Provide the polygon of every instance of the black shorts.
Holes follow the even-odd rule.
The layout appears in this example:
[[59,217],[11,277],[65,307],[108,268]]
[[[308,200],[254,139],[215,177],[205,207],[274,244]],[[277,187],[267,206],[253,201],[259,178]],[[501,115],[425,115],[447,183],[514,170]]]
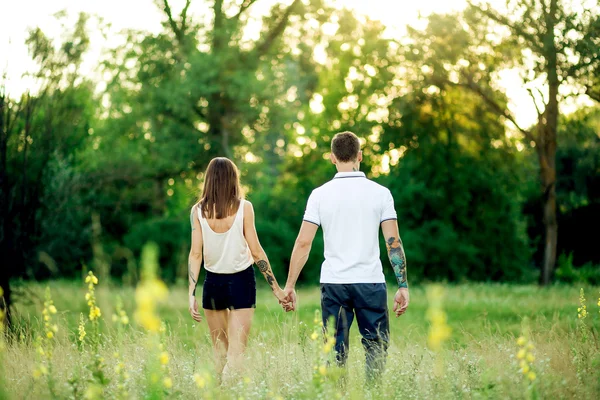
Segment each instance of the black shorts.
[[229,274],[219,274],[207,271],[203,287],[202,304],[204,309],[215,310],[256,308],[256,283],[253,266],[249,266],[248,268],[240,272]]

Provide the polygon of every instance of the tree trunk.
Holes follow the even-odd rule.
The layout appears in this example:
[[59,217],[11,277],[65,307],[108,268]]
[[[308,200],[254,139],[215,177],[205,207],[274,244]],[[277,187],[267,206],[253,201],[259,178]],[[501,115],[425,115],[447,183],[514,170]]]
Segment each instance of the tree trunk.
[[544,258],[540,280],[541,285],[548,285],[552,277],[556,261],[558,229],[556,211],[556,158],[558,114],[558,93],[559,83],[557,69],[557,55],[558,51],[556,47],[554,30],[557,19],[557,0],[551,0],[549,12],[546,16],[546,34],[544,40],[544,48],[549,90],[548,102],[540,122],[540,134],[538,146],[538,150],[543,197],[543,210],[545,230],[545,237]]
[[[2,92],[0,92],[0,253],[4,263],[10,262],[10,257],[7,231],[8,215],[8,182],[6,174],[6,164],[8,131],[11,117],[8,105],[8,97]],[[0,284],[3,294],[0,298],[0,310],[4,311],[6,316],[3,323],[10,325],[10,309],[11,299],[10,276],[9,272],[13,269],[6,264],[0,267]]]
[[[554,161],[556,150],[551,154],[544,154],[545,161],[541,164],[541,172],[542,185],[544,189],[543,196],[543,220],[545,228],[544,247],[544,255],[542,269],[540,277],[540,285],[547,285],[551,282],[556,260],[556,254],[558,230],[556,211],[556,171],[554,166],[548,166],[550,157]],[[540,150],[542,153],[544,150]]]

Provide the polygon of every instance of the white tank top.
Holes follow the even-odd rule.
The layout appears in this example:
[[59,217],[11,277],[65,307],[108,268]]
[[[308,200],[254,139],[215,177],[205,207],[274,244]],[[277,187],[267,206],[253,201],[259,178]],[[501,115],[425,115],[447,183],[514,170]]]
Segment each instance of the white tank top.
[[243,271],[253,264],[253,259],[246,240],[244,236],[243,226],[244,216],[244,208],[245,200],[241,200],[240,205],[231,227],[228,231],[221,233],[214,232],[210,227],[207,220],[203,217],[200,207],[198,207],[198,216],[202,230],[203,240],[203,245],[204,265],[207,271],[220,274],[231,274]]

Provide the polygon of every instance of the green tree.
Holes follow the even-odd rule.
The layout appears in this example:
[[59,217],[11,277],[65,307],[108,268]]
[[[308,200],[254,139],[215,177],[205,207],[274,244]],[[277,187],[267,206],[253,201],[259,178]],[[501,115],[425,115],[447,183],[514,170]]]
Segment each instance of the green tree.
[[[288,5],[276,4],[262,20],[257,39],[246,37],[256,1],[245,1],[239,4],[217,0],[208,4],[211,20],[195,19],[188,13],[189,1],[176,13],[168,1],[157,2],[164,13],[164,28],[160,33],[128,32],[126,44],[113,50],[103,64],[103,70],[111,76],[103,94],[105,110],[94,134],[97,145],[90,150],[84,168],[96,184],[96,208],[102,217],[105,235],[115,249],[122,238],[137,251],[146,232],[172,231],[169,249],[177,243],[187,243],[188,235],[180,228],[197,190],[204,169],[211,158],[219,155],[228,156],[240,163],[251,149],[266,163],[264,171],[274,172],[281,159],[273,152],[277,138],[286,138],[285,126],[298,118],[288,99],[294,91],[297,101],[310,97],[313,70],[312,47],[302,43],[306,36],[316,36],[319,28],[307,21],[316,21],[319,26],[328,19],[328,12],[319,1],[293,1]],[[164,265],[174,265],[179,257],[162,250]],[[114,208],[114,198],[120,199],[118,213]],[[153,223],[164,229],[150,228]],[[186,251],[180,246],[176,254]],[[154,237],[158,243],[165,237]]]
[[[52,166],[75,163],[79,155],[78,151],[84,147],[89,136],[88,132],[94,116],[93,92],[91,82],[80,77],[79,70],[82,57],[89,44],[86,28],[87,16],[81,13],[75,26],[64,34],[62,43],[58,46],[39,29],[30,31],[27,43],[32,58],[40,68],[30,76],[37,86],[37,91],[26,93],[18,99],[10,99],[3,86],[0,90],[0,251],[5,262],[0,274],[0,285],[4,290],[4,304],[11,306],[10,278],[25,275],[39,276],[39,251],[52,251],[54,256],[62,256],[71,261],[77,260],[81,253],[70,254],[70,245],[61,244],[75,239],[77,249],[83,248],[81,241],[86,239],[78,222],[74,225],[76,229],[70,233],[68,229],[61,230],[61,225],[55,225],[43,232],[43,226],[58,215],[70,215],[80,210],[69,207],[58,207],[61,201],[68,201],[74,190],[59,199],[60,194],[51,192],[54,188],[54,173],[62,174]],[[41,257],[48,261],[50,257]]]
[[[423,60],[425,80],[438,87],[457,86],[466,88],[481,97],[489,109],[512,125],[522,136],[525,142],[535,148],[538,157],[545,231],[544,259],[540,279],[541,284],[549,284],[556,259],[557,232],[556,211],[556,157],[559,104],[565,97],[559,93],[560,86],[580,88],[592,96],[594,92],[595,74],[600,63],[598,40],[598,30],[600,26],[600,14],[597,9],[584,9],[584,3],[554,0],[529,1],[525,0],[508,1],[506,9],[499,11],[486,4],[473,4],[461,15],[444,17],[435,15],[430,18],[427,29],[422,32],[411,30],[412,44],[407,57],[417,56]],[[506,100],[496,89],[497,72],[509,68],[517,68],[521,71],[524,85],[530,89],[533,101],[538,111],[538,122],[533,128],[519,126],[513,113],[508,109]]]

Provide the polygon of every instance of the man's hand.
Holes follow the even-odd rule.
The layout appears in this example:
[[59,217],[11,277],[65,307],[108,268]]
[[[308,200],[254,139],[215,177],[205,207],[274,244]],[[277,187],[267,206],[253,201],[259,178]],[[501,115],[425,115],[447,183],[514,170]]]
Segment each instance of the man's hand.
[[202,317],[200,313],[198,311],[198,305],[196,299],[194,295],[190,295],[189,298],[189,310],[192,317],[196,322],[202,322]]
[[296,310],[297,302],[296,292],[295,292],[294,288],[292,288],[286,287],[283,292],[284,292],[285,298],[286,296],[285,302],[281,302],[283,309],[287,312]]
[[399,288],[395,295],[394,300],[394,305],[393,310],[397,317],[405,313],[408,307],[409,303],[409,293],[408,288]]

